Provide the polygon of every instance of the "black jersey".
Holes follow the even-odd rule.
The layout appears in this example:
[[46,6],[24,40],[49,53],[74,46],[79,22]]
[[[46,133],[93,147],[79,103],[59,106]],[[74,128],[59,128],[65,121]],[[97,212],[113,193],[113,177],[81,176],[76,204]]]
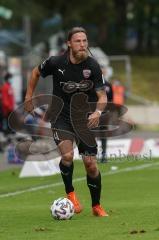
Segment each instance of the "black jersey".
[[38,68],[42,77],[45,77],[52,74],[53,80],[53,94],[59,97],[63,100],[64,104],[63,109],[60,115],[64,115],[65,117],[69,117],[70,107],[71,98],[73,94],[79,91],[83,91],[88,97],[88,102],[97,102],[97,97],[96,92],[104,88],[104,83],[102,73],[99,65],[96,60],[89,56],[82,62],[78,64],[72,64],[70,61],[67,53],[62,54],[64,55],[58,56],[52,56],[45,60]]
[[108,102],[112,102],[113,100],[113,92],[111,83],[110,83],[107,81],[105,81],[105,91],[107,96]]

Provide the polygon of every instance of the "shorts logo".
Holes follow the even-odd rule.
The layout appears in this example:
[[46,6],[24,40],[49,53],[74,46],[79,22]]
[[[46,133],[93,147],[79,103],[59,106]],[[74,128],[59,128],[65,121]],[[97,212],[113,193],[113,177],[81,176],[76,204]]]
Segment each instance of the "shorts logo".
[[53,135],[54,139],[56,140],[60,140],[58,135],[57,131],[54,130]]
[[91,70],[89,69],[85,69],[84,68],[83,73],[84,78],[88,79],[89,78],[91,74]]

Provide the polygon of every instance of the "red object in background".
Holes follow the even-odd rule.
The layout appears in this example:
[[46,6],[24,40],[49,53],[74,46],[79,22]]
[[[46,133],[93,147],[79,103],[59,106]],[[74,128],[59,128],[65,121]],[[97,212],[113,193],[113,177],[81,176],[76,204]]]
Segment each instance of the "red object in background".
[[133,140],[132,138],[131,144],[129,150],[129,154],[133,154],[134,156],[140,154],[144,146],[144,139],[140,138],[134,138]]
[[124,104],[124,100],[125,90],[124,86],[120,85],[113,84],[112,86],[113,94],[113,103],[122,105]]
[[5,82],[2,86],[1,88],[1,92],[2,108],[3,116],[8,116],[8,114],[14,110],[15,102],[13,89],[10,83],[9,82]]

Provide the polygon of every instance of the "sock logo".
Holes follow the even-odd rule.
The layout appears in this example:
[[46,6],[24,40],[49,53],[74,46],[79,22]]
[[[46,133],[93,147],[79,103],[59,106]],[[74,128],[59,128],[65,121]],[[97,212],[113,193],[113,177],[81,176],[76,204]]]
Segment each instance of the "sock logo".
[[97,188],[97,185],[93,184],[87,184],[90,186],[94,188]]
[[62,171],[61,170],[61,174],[65,176],[68,176],[69,174],[69,172],[65,173]]

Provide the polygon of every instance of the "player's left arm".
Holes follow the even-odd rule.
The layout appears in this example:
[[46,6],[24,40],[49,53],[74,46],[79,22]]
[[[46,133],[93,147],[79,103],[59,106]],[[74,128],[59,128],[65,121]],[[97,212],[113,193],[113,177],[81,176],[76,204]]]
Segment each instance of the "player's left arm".
[[102,112],[104,110],[107,103],[107,98],[104,86],[104,81],[105,81],[100,67],[96,60],[92,59],[91,58],[92,70],[92,80],[94,84],[94,88],[96,92],[97,98],[96,108],[95,112],[90,115],[88,119],[88,127],[91,128],[97,127],[99,123],[99,119]]
[[104,110],[107,103],[107,97],[106,93],[104,89],[102,89],[97,91],[96,90],[97,98],[98,98],[96,106],[96,110],[89,116],[88,121],[88,128],[93,128],[98,127],[99,121],[99,119],[101,115]]

